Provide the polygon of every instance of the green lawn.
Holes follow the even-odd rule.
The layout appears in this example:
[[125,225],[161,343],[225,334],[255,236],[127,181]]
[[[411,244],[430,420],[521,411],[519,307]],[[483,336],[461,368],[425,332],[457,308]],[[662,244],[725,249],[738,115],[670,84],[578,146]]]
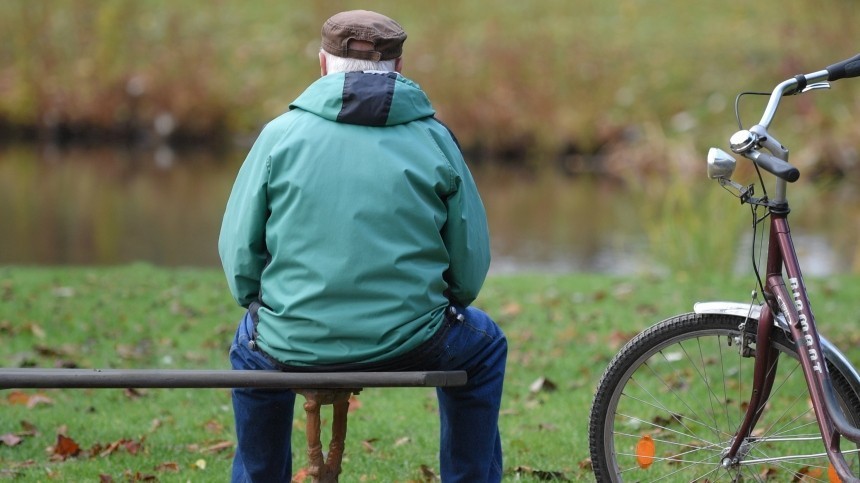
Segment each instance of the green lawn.
[[[691,310],[693,301],[711,299],[740,299],[748,294],[753,281],[687,276],[616,278],[597,274],[496,276],[489,279],[477,304],[494,315],[509,337],[510,351],[501,422],[505,452],[505,471],[507,480],[537,481],[553,475],[575,481],[590,480],[586,429],[592,390],[613,352],[636,332],[672,314]],[[0,365],[6,367],[227,368],[226,353],[234,327],[243,312],[230,299],[221,273],[215,270],[154,268],[143,264],[111,268],[34,268],[0,267]],[[226,481],[233,449],[232,414],[228,390],[151,389],[134,391],[112,390],[0,390],[0,477],[26,481],[138,481],[153,477],[161,481]],[[422,481],[438,472],[436,403],[432,389],[367,389],[357,397],[360,403],[351,416],[342,481]],[[819,323],[843,348],[858,346],[858,316],[854,306],[860,292],[860,277],[841,277],[834,280],[809,282]],[[303,416],[297,411],[294,467],[297,472],[305,464]],[[78,456],[64,458],[57,442],[60,433],[81,447]]]

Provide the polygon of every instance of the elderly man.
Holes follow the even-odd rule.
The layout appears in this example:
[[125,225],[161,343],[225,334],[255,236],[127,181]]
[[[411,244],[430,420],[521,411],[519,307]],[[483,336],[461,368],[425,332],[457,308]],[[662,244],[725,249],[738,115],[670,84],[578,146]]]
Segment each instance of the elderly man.
[[[452,133],[434,117],[435,112],[421,87],[400,74],[405,33],[395,20],[370,11],[348,11],[332,16],[322,26],[321,78],[308,87],[283,114],[266,125],[241,167],[228,201],[219,240],[219,250],[231,292],[239,304],[248,309],[238,328],[229,356],[234,369],[278,369],[288,371],[331,371],[466,370],[470,381],[463,387],[437,389],[441,424],[440,459],[442,481],[499,481],[503,471],[498,421],[507,349],[505,335],[486,313],[470,306],[481,288],[489,266],[489,242],[485,212],[476,187]],[[290,442],[295,394],[288,390],[235,389],[233,395],[238,444],[233,466],[233,481],[290,481],[292,471]]]

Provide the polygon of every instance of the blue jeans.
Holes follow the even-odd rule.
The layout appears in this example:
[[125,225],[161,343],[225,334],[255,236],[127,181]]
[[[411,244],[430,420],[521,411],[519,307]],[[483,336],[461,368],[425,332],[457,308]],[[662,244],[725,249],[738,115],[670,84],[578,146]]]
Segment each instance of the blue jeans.
[[[440,467],[442,482],[499,482],[502,477],[502,451],[498,423],[507,351],[507,341],[501,330],[486,313],[470,307],[462,311],[465,320],[451,322],[443,341],[443,349],[422,361],[423,370],[465,370],[468,374],[468,383],[461,387],[437,388],[440,418]],[[239,388],[232,391],[238,443],[232,473],[232,482],[289,482],[292,474],[291,439],[295,394],[290,390]],[[273,363],[261,352],[250,349],[248,342],[253,339],[253,320],[247,313],[240,323],[230,351],[230,359],[234,370],[275,369]]]

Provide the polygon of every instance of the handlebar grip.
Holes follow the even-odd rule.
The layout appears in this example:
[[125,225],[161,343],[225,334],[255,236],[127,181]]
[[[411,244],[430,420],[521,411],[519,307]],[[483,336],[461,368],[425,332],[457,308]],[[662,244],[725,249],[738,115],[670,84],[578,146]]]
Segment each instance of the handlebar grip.
[[759,151],[751,151],[747,156],[757,165],[774,175],[789,182],[793,182],[799,179],[800,173],[798,169],[789,163],[769,154]]
[[827,81],[835,81],[844,78],[848,78],[860,76],[860,54],[859,54],[851,58],[831,65],[826,68],[828,75]]

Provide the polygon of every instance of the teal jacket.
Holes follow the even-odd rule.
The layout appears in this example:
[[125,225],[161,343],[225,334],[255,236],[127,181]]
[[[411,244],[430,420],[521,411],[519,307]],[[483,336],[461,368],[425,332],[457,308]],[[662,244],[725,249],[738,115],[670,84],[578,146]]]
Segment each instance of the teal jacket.
[[241,167],[226,206],[219,241],[219,251],[230,290],[239,304],[245,307],[259,301],[257,346],[284,364],[302,366],[381,361],[404,354],[430,338],[441,325],[449,302],[468,306],[477,296],[490,265],[489,240],[485,211],[474,182],[453,136],[435,117],[430,102],[418,85],[396,73],[355,72],[326,75],[314,83],[290,105],[290,110],[266,125]]

